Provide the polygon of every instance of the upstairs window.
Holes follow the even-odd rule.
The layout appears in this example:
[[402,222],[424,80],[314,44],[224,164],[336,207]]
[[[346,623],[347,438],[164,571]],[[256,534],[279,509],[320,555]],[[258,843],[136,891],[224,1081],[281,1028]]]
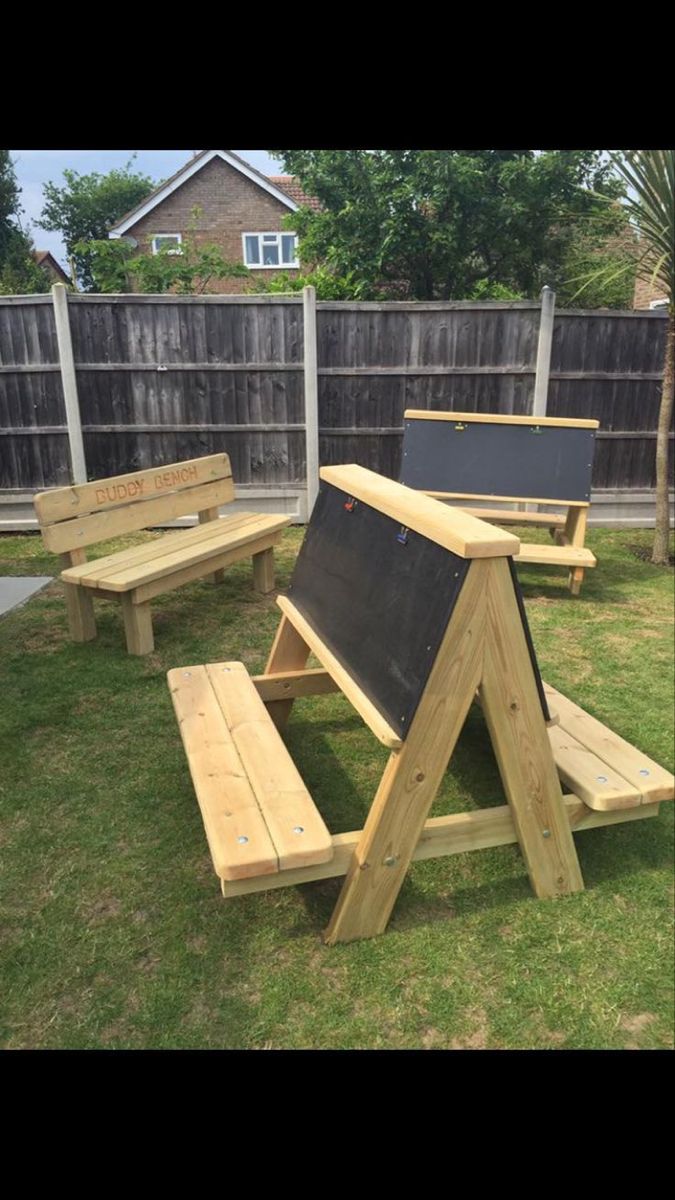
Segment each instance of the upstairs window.
[[181,244],[182,242],[182,235],[178,233],[176,234],[162,234],[156,235],[151,239],[152,252],[154,256],[162,249],[167,246],[171,247],[168,251],[169,254],[182,254]]
[[296,246],[298,237],[293,233],[277,232],[268,233],[246,233],[242,235],[245,266],[256,269],[291,268],[299,268]]

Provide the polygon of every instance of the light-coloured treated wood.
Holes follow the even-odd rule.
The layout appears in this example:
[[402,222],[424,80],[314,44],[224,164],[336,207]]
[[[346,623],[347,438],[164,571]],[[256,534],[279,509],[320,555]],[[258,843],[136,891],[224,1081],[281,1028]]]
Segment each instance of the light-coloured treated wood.
[[[198,525],[177,531],[173,530],[141,544],[109,555],[83,562],[76,570],[69,567],[69,578],[72,582],[85,583],[87,587],[99,586],[96,581],[106,574],[142,563],[151,562],[167,553],[167,548],[174,551],[184,548],[191,549],[198,543],[205,543],[210,539],[220,537],[221,527],[214,522],[204,525]],[[222,527],[232,531],[241,530],[246,526],[254,525],[261,514],[249,513],[240,513],[221,519],[226,523]]]
[[[569,509],[568,516],[563,537],[573,546],[583,547],[585,539],[587,520],[587,510]],[[584,575],[583,568],[576,566],[569,572],[568,581],[568,586],[572,595],[579,595]]]
[[56,489],[36,495],[34,501],[39,522],[43,526],[115,507],[156,497],[181,488],[192,487],[218,479],[231,477],[232,473],[228,454],[219,454],[81,484],[76,486]]
[[333,853],[331,837],[256,689],[244,665],[237,662],[207,664],[206,672],[261,810],[277,853],[280,871],[330,860]]
[[621,776],[640,793],[643,805],[674,799],[675,778],[671,774],[602,723],[548,684],[544,683],[544,690],[548,701],[554,704],[559,712],[561,729],[568,733]]
[[[84,593],[81,588],[65,583],[64,586],[68,624],[71,639],[76,642],[86,642],[97,638],[92,598]],[[86,555],[85,550],[77,550],[61,555],[61,562],[65,567],[85,561]]]
[[197,512],[207,506],[226,504],[234,499],[234,485],[230,477],[192,488],[186,488],[150,499],[118,507],[43,527],[42,533],[45,546],[54,553],[88,545],[164,522],[170,522],[178,517]]
[[[265,675],[283,674],[290,671],[302,671],[305,667],[310,654],[310,648],[285,615],[282,614],[265,669]],[[268,712],[278,730],[283,732],[293,706],[293,698],[267,702]]]
[[285,700],[321,694],[333,693],[340,690],[337,684],[324,668],[313,668],[270,675],[261,675],[251,677],[262,700],[267,703],[271,701]]
[[[509,806],[499,807],[428,819],[412,856],[413,862],[517,843],[518,840]],[[288,886],[295,886],[323,879],[344,876],[364,831],[360,830],[332,836],[334,855],[329,863],[259,879],[250,879],[220,885],[225,898]],[[577,796],[567,795],[564,799],[567,816],[574,833],[593,828],[655,817],[659,811],[658,804],[622,811],[602,813],[589,810]]]
[[424,490],[419,493],[435,499],[465,499],[499,501],[514,503],[530,503],[535,504],[568,507],[589,507],[589,501],[581,501],[565,499],[557,499],[511,495],[503,495],[480,493],[453,492]]
[[216,874],[223,880],[243,879],[249,876],[268,877],[279,871],[278,857],[265,821],[209,680],[204,665],[172,669],[167,677],[191,776],[197,797]]
[[481,700],[506,795],[512,812],[519,842],[535,894],[542,898],[573,893],[583,889],[583,880],[562,799],[562,794],[547,730],[542,719],[541,706],[508,563],[503,560],[491,563],[487,586],[487,621],[483,678],[480,687]]
[[362,690],[348,671],[328,648],[320,635],[286,596],[279,596],[276,601],[281,610],[338,685],[340,689],[375,735],[386,746],[393,749],[401,748],[402,741],[398,734],[389,724]]
[[573,546],[563,546],[552,544],[526,544],[521,542],[519,554],[514,555],[514,561],[518,563],[536,563],[541,565],[568,566],[578,569],[595,567],[598,561],[589,549]]
[[152,652],[154,648],[154,640],[152,628],[152,617],[149,603],[140,604],[133,604],[131,594],[123,594],[121,600],[127,649],[130,655],[143,656]]
[[323,467],[320,472],[321,479],[357,499],[382,512],[463,558],[482,558],[517,554],[519,539],[506,532],[468,515],[464,511],[434,504],[428,496],[355,464]]
[[636,807],[642,804],[642,797],[639,791],[618,773],[601,760],[558,724],[549,728],[549,737],[558,773],[562,782],[584,801],[592,810],[605,811]]
[[452,411],[404,410],[404,419],[432,420],[494,424],[564,427],[599,429],[599,421],[588,419],[571,419],[567,418],[523,416],[458,412]]
[[281,532],[260,538],[241,547],[222,551],[207,560],[193,564],[173,573],[137,587],[131,593],[134,603],[142,603],[157,596],[178,588],[185,584],[202,578],[212,570],[217,570],[228,567],[241,560],[277,544],[281,537]]
[[425,688],[401,750],[391,754],[348,869],[344,885],[325,934],[328,944],[373,936],[384,931],[440,783],[474,697],[483,669],[486,588],[492,564],[479,561],[472,563],[456,603]]
[[[161,538],[163,553],[159,553],[160,543],[149,543],[150,554],[147,559],[140,559],[131,564],[111,562],[106,566],[79,575],[77,569],[72,573],[66,571],[62,576],[67,582],[80,582],[85,586],[94,586],[117,592],[125,592],[151,583],[195,565],[202,564],[222,554],[255,544],[282,529],[290,522],[288,517],[259,514],[256,519],[230,528],[228,517],[209,525],[209,536],[174,549],[174,534],[168,534]],[[198,578],[210,573],[202,569]]]
[[274,555],[272,549],[267,549],[253,556],[253,584],[254,590],[262,594],[268,594],[275,589],[275,580]]
[[519,525],[530,524],[553,528],[559,526],[564,526],[567,518],[561,514],[554,514],[536,513],[521,511],[512,511],[504,509],[492,509],[470,508],[463,507],[463,510],[471,515],[490,522],[494,521],[503,524]]
[[[198,524],[203,525],[215,522],[219,520],[219,508],[216,506],[202,511],[198,513]],[[224,583],[225,574],[222,568],[208,577],[215,585]]]

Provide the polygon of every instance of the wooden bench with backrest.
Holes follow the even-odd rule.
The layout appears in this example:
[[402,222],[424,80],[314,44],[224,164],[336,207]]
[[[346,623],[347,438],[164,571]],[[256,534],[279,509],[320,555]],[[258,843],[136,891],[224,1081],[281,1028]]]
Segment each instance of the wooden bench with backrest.
[[[174,668],[168,681],[213,861],[225,897],[344,875],[346,879],[325,936],[329,944],[384,932],[410,861],[519,842],[535,893],[542,898],[583,889],[572,831],[655,815],[661,800],[673,799],[673,777],[572,702],[542,683],[513,562],[520,545],[515,536],[356,465],[322,468],[320,490],[287,593],[277,599],[282,615],[264,674],[251,677],[243,663],[230,661]],[[340,690],[391,755],[362,830],[332,835],[280,737],[296,699]],[[506,806],[428,819],[428,814],[471,705],[476,698],[482,707],[508,801]],[[322,666],[307,668],[312,653]]]
[[568,567],[570,593],[579,595],[585,569],[596,566],[597,559],[584,544],[591,489],[591,476],[598,420],[480,414],[449,411],[405,410],[401,482],[445,501],[477,500],[483,503],[499,501],[565,508],[566,514],[509,510],[502,508],[464,508],[470,513],[490,522],[548,527],[556,545],[522,544],[516,562]]
[[[46,549],[61,555],[70,633],[74,641],[87,641],[97,637],[92,598],[121,601],[128,652],[146,656],[154,647],[150,602],[158,595],[209,575],[215,583],[222,581],[224,568],[250,555],[253,560],[253,587],[265,594],[274,589],[273,547],[290,521],[288,516],[240,512],[220,519],[218,507],[235,499],[229,456],[224,453],[42,493],[33,498]],[[149,542],[87,562],[86,548],[102,541],[197,513],[200,522],[196,527],[169,532]]]

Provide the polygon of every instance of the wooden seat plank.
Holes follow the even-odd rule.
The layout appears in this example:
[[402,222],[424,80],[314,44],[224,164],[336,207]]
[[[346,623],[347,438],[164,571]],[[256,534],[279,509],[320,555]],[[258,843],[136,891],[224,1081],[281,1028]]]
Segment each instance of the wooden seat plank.
[[172,669],[168,674],[169,686],[216,873],[221,879],[232,880],[276,873],[279,869],[278,855],[256,798],[203,665]]
[[597,565],[597,560],[591,551],[586,548],[567,545],[527,544],[521,542],[519,552],[513,556],[515,562],[557,565],[589,568]]
[[643,799],[640,791],[558,724],[549,728],[549,736],[559,777],[590,808],[596,811],[605,811],[625,809],[640,806]]
[[675,798],[675,780],[670,773],[548,684],[544,683],[544,690],[548,701],[554,704],[560,716],[560,728],[571,735],[615,772],[619,774],[640,793],[642,804],[650,804]]
[[206,664],[208,679],[222,711],[231,736],[258,802],[277,852],[280,871],[329,861],[333,854],[331,836],[261,699],[245,666],[240,661]]
[[495,521],[503,524],[522,525],[526,524],[539,525],[545,527],[564,527],[566,520],[565,515],[554,513],[549,514],[499,509],[487,509],[462,506],[462,510],[470,515],[489,522]]
[[[284,528],[290,521],[289,517],[258,514],[256,519],[247,522],[241,527],[232,529],[227,519],[216,534],[207,536],[206,540],[200,539],[193,544],[174,550],[171,545],[173,537],[167,537],[160,553],[152,556],[149,560],[109,567],[81,578],[82,585],[89,587],[99,587],[115,592],[125,592],[205,561],[221,552],[232,550]],[[69,581],[69,574],[67,570],[61,577]],[[219,521],[210,523],[214,526],[221,525]],[[148,544],[154,549],[158,543]]]
[[256,520],[260,514],[250,513],[241,513],[178,531],[172,531],[159,536],[151,541],[87,561],[79,566],[68,568],[61,576],[68,582],[84,583],[88,578],[96,578],[108,569],[112,570],[150,561],[165,554],[169,543],[172,550],[178,550],[220,535],[222,531],[221,521],[227,522],[227,528],[238,529]]

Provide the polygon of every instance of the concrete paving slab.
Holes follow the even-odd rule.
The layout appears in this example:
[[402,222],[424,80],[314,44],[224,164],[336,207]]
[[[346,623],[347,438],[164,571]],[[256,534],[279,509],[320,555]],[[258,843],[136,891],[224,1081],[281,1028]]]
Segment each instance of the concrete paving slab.
[[0,617],[14,608],[22,604],[52,581],[52,577],[0,577]]

